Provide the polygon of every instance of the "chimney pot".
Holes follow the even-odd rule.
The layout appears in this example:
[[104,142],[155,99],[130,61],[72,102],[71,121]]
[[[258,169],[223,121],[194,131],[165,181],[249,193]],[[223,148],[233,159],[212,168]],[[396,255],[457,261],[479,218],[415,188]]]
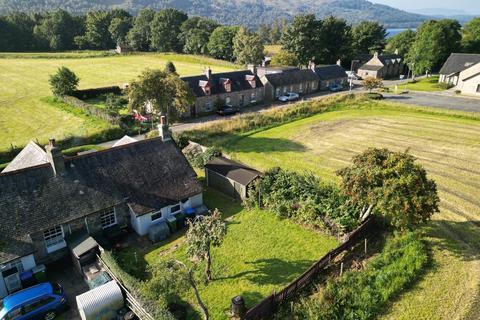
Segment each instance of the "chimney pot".
[[56,147],[55,143],[55,139],[51,138],[50,140],[49,138],[49,144],[45,147],[47,154],[47,159],[49,162],[53,170],[55,175],[64,175],[66,172],[65,164],[63,155],[60,149]]
[[160,121],[161,119],[161,125],[166,125],[167,124],[166,117],[167,116],[161,116]]
[[210,80],[212,75],[212,71],[210,67],[206,67],[208,68],[205,68],[204,72],[206,77]]
[[338,59],[336,63],[338,66],[341,66],[341,59]]
[[51,147],[55,147],[56,143],[55,139],[54,138],[50,138],[49,141],[49,146]]
[[158,129],[159,135],[162,139],[163,142],[171,140],[170,132],[169,131],[169,127],[167,123],[167,119],[166,116],[161,116],[161,120],[157,127]]

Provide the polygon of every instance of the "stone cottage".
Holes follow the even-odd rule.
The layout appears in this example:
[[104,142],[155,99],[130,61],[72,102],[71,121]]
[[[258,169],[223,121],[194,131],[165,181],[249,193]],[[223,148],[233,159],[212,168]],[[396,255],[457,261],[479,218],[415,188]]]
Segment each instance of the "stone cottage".
[[30,269],[39,264],[51,262],[68,254],[66,239],[69,234],[82,232],[94,236],[101,235],[118,226],[129,225],[140,235],[147,233],[150,227],[164,221],[170,216],[188,209],[202,206],[202,186],[198,181],[195,173],[177,146],[171,139],[165,124],[159,128],[162,137],[125,144],[105,150],[67,158],[62,155],[54,140],[50,140],[45,152],[47,162],[0,173],[0,298],[9,293],[9,284],[5,279]]
[[382,78],[398,78],[400,75],[405,73],[406,69],[403,60],[397,53],[393,54],[379,54],[377,51],[368,62],[359,67],[357,72],[359,76],[363,78],[367,77]]
[[190,108],[190,113],[183,116],[195,116],[215,112],[219,106],[232,106],[241,108],[250,105],[260,102],[264,100],[264,90],[263,85],[256,73],[256,69],[253,65],[249,70],[236,71],[223,73],[214,74],[210,68],[206,68],[203,75],[184,77],[180,78],[187,83],[192,90],[196,98],[195,105]]

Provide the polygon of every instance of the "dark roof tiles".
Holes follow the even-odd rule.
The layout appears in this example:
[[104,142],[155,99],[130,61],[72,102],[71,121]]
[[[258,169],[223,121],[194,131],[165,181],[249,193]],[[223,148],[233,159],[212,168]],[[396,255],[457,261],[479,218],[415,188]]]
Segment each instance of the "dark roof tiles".
[[448,57],[448,58],[442,67],[439,73],[443,75],[449,75],[453,74],[458,73],[480,62],[480,54],[453,53]]
[[222,157],[216,157],[207,163],[204,167],[210,170],[246,186],[247,185],[261,175],[261,172],[258,171],[245,165],[229,159]]
[[293,69],[291,70],[286,70],[282,72],[277,73],[265,74],[264,76],[267,81],[275,87],[280,86],[284,86],[297,84],[302,83],[309,81],[318,81],[320,80],[318,75],[310,69]]

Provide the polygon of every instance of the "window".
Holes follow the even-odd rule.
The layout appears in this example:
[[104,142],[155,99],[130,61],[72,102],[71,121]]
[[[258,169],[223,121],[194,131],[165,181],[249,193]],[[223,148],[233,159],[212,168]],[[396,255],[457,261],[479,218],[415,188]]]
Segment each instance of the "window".
[[181,210],[181,208],[180,204],[179,204],[172,206],[170,209],[170,213],[172,214],[176,213]]
[[290,90],[288,91],[293,92],[293,85],[290,85]]
[[161,218],[162,218],[162,214],[161,211],[159,211],[151,215],[151,221],[155,221]]
[[252,103],[256,102],[256,93],[254,92],[251,93],[250,102]]
[[113,208],[105,209],[100,215],[100,219],[102,228],[104,228],[104,229],[114,225],[117,224],[115,212],[114,208],[112,207]]
[[287,91],[287,87],[283,87],[283,93],[285,94]]
[[9,270],[15,268],[16,268],[19,273],[21,273],[25,271],[23,265],[23,264],[20,259],[16,259],[18,260],[14,260],[4,265],[2,265],[0,266],[0,270]]
[[280,88],[276,88],[276,91],[275,96],[278,97],[280,96]]
[[303,92],[303,83],[300,83],[299,86],[299,92]]
[[6,318],[7,320],[11,320],[20,318],[22,315],[22,309],[19,307],[9,312]]
[[63,248],[67,245],[66,244],[64,240],[64,235],[63,230],[61,226],[57,226],[50,229],[44,231],[44,238],[48,254],[49,253],[50,253]]
[[476,92],[479,93],[480,93],[480,84],[478,85],[477,86]]
[[212,110],[212,101],[207,101],[205,104],[204,109],[207,113],[208,112]]
[[228,105],[231,103],[231,99],[228,95],[225,99],[225,103]]
[[22,313],[27,314],[33,311],[54,301],[56,299],[52,297],[47,297],[29,304],[24,306],[23,309],[24,309]]

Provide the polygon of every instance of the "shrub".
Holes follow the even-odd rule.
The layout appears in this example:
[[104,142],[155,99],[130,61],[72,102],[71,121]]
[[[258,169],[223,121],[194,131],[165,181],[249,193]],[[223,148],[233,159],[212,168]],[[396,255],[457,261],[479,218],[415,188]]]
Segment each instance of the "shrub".
[[324,183],[317,177],[310,173],[301,174],[293,171],[285,170],[279,168],[275,168],[266,172],[263,178],[257,181],[249,190],[250,193],[245,205],[249,207],[262,205],[266,207],[278,215],[285,218],[292,218],[300,222],[309,224],[315,227],[327,227],[331,232],[336,233],[350,231],[359,225],[359,218],[360,208],[354,205],[350,202],[348,197],[341,193],[337,187],[331,184]]
[[453,85],[449,83],[446,83],[442,82],[437,84],[438,88],[445,90],[447,90],[453,87]]
[[388,240],[384,250],[370,262],[364,271],[349,271],[336,280],[329,280],[324,291],[320,294],[302,300],[294,312],[297,319],[337,320],[363,320],[372,319],[381,313],[390,300],[415,281],[426,266],[428,261],[427,248],[418,235],[414,233],[408,233],[403,235],[398,235]]
[[221,151],[215,148],[208,148],[204,152],[195,154],[195,155],[188,154],[186,155],[188,159],[192,166],[197,167],[195,168],[203,169],[204,167],[212,158],[217,157],[221,155]]
[[79,79],[74,72],[69,69],[65,67],[60,67],[56,74],[50,76],[49,82],[51,87],[52,93],[56,96],[62,96],[71,94],[75,91],[79,83]]

